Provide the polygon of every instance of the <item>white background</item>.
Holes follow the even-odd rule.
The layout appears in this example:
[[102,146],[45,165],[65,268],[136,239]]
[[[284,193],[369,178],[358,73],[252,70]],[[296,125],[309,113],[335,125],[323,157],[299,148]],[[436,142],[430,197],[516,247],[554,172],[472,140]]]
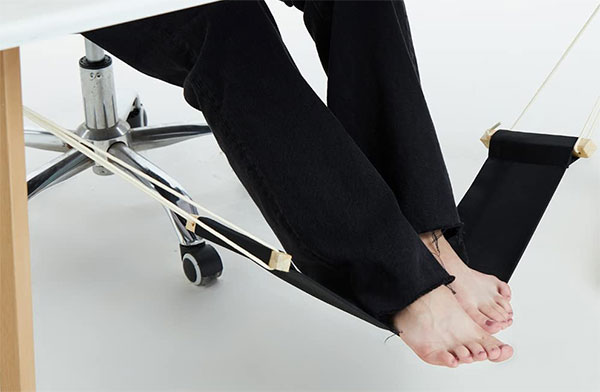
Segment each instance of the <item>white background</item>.
[[[283,283],[237,255],[221,249],[225,267],[221,280],[209,289],[189,285],[181,270],[177,240],[160,206],[117,177],[97,177],[89,171],[34,198],[30,203],[30,219],[37,383],[40,390],[437,390],[449,391],[518,390],[600,390],[600,153],[591,159],[577,161],[567,172],[511,281],[515,324],[498,336],[515,347],[515,356],[504,364],[478,363],[449,370],[424,364],[396,337],[385,343],[386,333],[331,307]],[[509,126],[597,3],[590,0],[480,1],[406,0],[424,87],[458,201],[463,196],[488,153],[478,139],[486,128],[500,120]],[[211,135],[144,154],[182,183],[196,200],[269,241],[277,241],[230,168]],[[597,19],[519,128],[525,130],[557,134],[578,135],[600,91],[600,23]],[[82,37],[70,36],[27,45],[22,48],[24,103],[72,129],[83,120],[77,61],[83,51]],[[202,116],[185,103],[180,89],[149,78],[115,60],[115,77],[120,96],[139,91],[153,124],[173,122],[202,123]],[[268,0],[289,48],[304,76],[324,100],[326,80],[299,11]],[[57,154],[27,149],[27,164],[30,171]]]

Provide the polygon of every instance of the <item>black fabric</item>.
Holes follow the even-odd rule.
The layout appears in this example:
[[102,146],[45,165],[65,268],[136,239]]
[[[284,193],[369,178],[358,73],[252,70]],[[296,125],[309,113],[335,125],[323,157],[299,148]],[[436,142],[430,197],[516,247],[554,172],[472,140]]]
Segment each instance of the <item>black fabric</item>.
[[430,290],[453,280],[421,241],[418,232],[442,228],[450,232],[461,226],[437,137],[420,86],[402,1],[360,2],[306,2],[304,20],[316,39],[316,47],[328,73],[328,107],[322,102],[301,75],[285,47],[274,20],[264,1],[220,1],[197,7],[82,33],[112,54],[146,74],[182,87],[185,100],[203,113],[229,163],[285,249],[304,274],[382,322],[391,325],[391,316]]
[[[203,113],[229,163],[285,249],[304,274],[275,275],[321,299],[378,326],[393,330],[392,316],[425,293],[455,278],[447,273],[420,240],[418,233],[442,228],[461,257],[468,258],[462,240],[465,221],[457,209],[434,126],[423,95],[404,2],[403,1],[290,2],[303,11],[304,22],[315,44],[328,79],[326,106],[301,76],[284,44],[269,9],[263,1],[223,1],[83,33],[84,36],[143,73],[181,87],[187,103]],[[466,200],[463,213],[480,229],[477,195],[485,191],[473,191],[475,201]],[[482,181],[488,181],[487,168],[491,166],[492,175],[503,171],[502,162],[486,165]],[[556,181],[538,188],[548,193]],[[512,151],[521,147],[513,146],[499,149]],[[472,239],[473,253],[478,252]],[[205,171],[199,170],[199,181]]]
[[472,268],[485,273],[494,275],[503,281],[508,282],[545,211],[566,169],[570,164],[578,159],[571,154],[578,138],[558,135],[552,135],[502,130],[498,130],[491,139],[489,156],[472,184],[458,206],[459,213],[464,221],[463,239],[468,255],[467,263]]
[[[393,325],[383,323],[369,314],[352,302],[338,295],[301,272],[292,264],[289,272],[285,272],[276,270],[268,270],[274,275],[301,290],[333,306],[380,328],[390,330],[397,333]],[[229,239],[264,262],[267,266],[271,255],[271,249],[244,235],[212,219],[205,217],[199,217],[199,220],[211,228]],[[197,225],[194,232],[200,236],[214,243],[224,247],[246,257],[246,255],[201,226]]]
[[[491,139],[489,156],[458,206],[460,215],[464,220],[464,242],[469,256],[468,263],[471,268],[496,276],[503,281],[508,282],[546,209],[566,169],[578,158],[571,154],[577,138],[557,135],[500,130]],[[393,325],[381,322],[352,302],[340,296],[292,267],[291,272],[269,271],[279,278],[323,301],[378,327],[397,333]],[[231,239],[267,263],[271,253],[270,249],[208,218],[200,218],[203,222]],[[198,225],[196,233],[216,243],[237,251]]]

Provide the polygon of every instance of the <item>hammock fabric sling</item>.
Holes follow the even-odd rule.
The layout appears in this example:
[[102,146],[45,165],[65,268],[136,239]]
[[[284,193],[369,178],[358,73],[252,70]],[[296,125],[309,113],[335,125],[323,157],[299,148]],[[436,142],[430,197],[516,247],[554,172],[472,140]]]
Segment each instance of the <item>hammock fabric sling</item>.
[[[460,256],[472,268],[481,272],[494,275],[503,281],[508,282],[524,252],[567,168],[580,157],[589,157],[595,149],[590,137],[600,117],[600,98],[594,107],[580,137],[541,134],[510,130],[496,130],[498,124],[486,132],[481,140],[489,147],[489,154],[479,173],[457,207],[464,227],[461,237],[453,236],[448,240],[458,252],[458,243],[462,242],[467,253]],[[214,243],[239,253],[286,282],[319,299],[377,327],[397,333],[394,327],[381,322],[352,302],[323,286],[298,270],[288,255],[222,218],[185,196],[94,145],[27,108],[23,107],[24,115],[100,165],[121,177],[178,215],[188,230]],[[526,112],[600,9],[599,4],[519,116],[513,125],[512,130]],[[143,179],[214,217],[215,219],[193,215],[149,189],[139,178]]]
[[[477,176],[458,206],[459,213],[464,223],[463,241],[468,257],[466,261],[471,268],[496,276],[503,281],[508,282],[534,232],[562,177],[569,165],[579,158],[572,154],[579,139],[574,137],[503,130],[497,130],[489,142],[489,155]],[[257,239],[210,218],[193,216],[152,192],[145,185],[123,170],[120,165],[135,173],[136,169],[100,150],[90,143],[63,129],[24,106],[25,115],[89,157],[135,185],[178,214],[188,229],[207,240],[236,252],[252,260],[278,277],[305,292],[325,302],[376,326],[396,333],[394,327],[378,320],[353,303],[333,292],[300,272],[291,262],[292,258]],[[166,186],[149,176],[147,180],[161,187]],[[182,200],[193,202],[181,194]],[[164,189],[177,195],[171,188]],[[450,238],[451,244],[456,236]],[[109,159],[119,164],[111,163]]]
[[[467,251],[469,266],[481,272],[496,275],[499,279],[508,282],[533,234],[560,181],[569,165],[578,159],[572,153],[577,137],[498,130],[491,140],[488,158],[458,206],[460,216],[464,223],[463,241]],[[323,301],[378,327],[395,332],[392,326],[384,324],[349,301],[326,288],[300,272],[292,266],[288,272],[272,270],[273,274],[303,291]],[[201,217],[202,221],[267,262],[272,250],[211,219]],[[196,226],[195,233],[214,243],[231,248],[202,228]]]
[[508,282],[544,213],[567,168],[579,158],[572,154],[577,138],[573,137],[503,130],[498,130],[491,140],[488,157],[472,184],[458,206],[459,214],[464,221],[464,242],[470,267],[481,272],[494,275],[503,281]]
[[[499,123],[487,131],[481,139],[489,149],[488,156],[474,181],[458,205],[458,211],[463,223],[462,239],[455,235],[449,239],[450,244],[470,267],[481,272],[494,275],[502,281],[508,282],[519,262],[567,168],[580,157],[589,157],[595,149],[591,136],[600,115],[600,97],[579,137],[553,135],[507,130],[496,130]],[[273,274],[303,291],[325,302],[378,327],[397,333],[394,327],[378,320],[350,301],[340,296],[303,274],[292,265],[287,273],[274,269],[269,271]],[[271,249],[208,218],[199,218],[207,225],[229,237],[268,263],[272,254]],[[580,38],[600,9],[600,3],[574,38],[518,117],[512,127],[514,129]],[[231,248],[202,228],[195,226],[195,233],[215,243]],[[459,240],[464,247],[465,255],[459,245]]]
[[[560,181],[569,165],[579,159],[574,154],[579,138],[575,137],[503,130],[497,130],[489,140],[489,155],[475,179],[458,206],[459,213],[464,224],[462,239],[468,255],[466,261],[471,268],[496,276],[505,282],[509,280],[534,232]],[[394,327],[378,320],[355,304],[325,287],[299,271],[291,261],[291,257],[247,233],[214,214],[222,223],[214,219],[191,215],[155,193],[124,170],[120,166],[140,176],[144,174],[86,141],[24,107],[25,115],[92,159],[133,184],[179,215],[187,229],[208,240],[250,259],[282,280],[319,299],[377,327],[397,333]],[[178,193],[147,175],[147,180],[174,194]],[[182,199],[199,208],[205,208],[180,194]]]

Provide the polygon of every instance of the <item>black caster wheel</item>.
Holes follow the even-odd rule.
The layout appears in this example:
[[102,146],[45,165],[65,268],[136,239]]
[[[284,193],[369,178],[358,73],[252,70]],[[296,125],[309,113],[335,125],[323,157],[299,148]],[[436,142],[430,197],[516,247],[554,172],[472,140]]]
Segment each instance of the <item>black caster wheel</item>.
[[183,267],[184,272],[189,281],[198,286],[205,286],[216,280],[222,274],[223,266],[220,256],[212,246],[205,243],[189,246],[180,245],[180,249]]
[[147,126],[148,122],[147,112],[146,111],[138,97],[136,97],[131,107],[130,111],[126,120],[128,124],[129,124],[131,128],[137,128]]

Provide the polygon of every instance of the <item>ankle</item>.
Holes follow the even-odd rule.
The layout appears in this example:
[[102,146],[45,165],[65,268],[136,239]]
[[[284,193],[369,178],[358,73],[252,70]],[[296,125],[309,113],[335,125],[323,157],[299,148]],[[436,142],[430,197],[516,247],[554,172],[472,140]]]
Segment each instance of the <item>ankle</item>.
[[419,236],[422,241],[431,252],[439,256],[441,252],[441,240],[444,238],[441,229],[436,229],[436,230],[420,233]]
[[421,239],[431,253],[448,273],[454,275],[462,273],[467,266],[464,263],[456,253],[444,236],[441,229],[436,230],[419,234]]

